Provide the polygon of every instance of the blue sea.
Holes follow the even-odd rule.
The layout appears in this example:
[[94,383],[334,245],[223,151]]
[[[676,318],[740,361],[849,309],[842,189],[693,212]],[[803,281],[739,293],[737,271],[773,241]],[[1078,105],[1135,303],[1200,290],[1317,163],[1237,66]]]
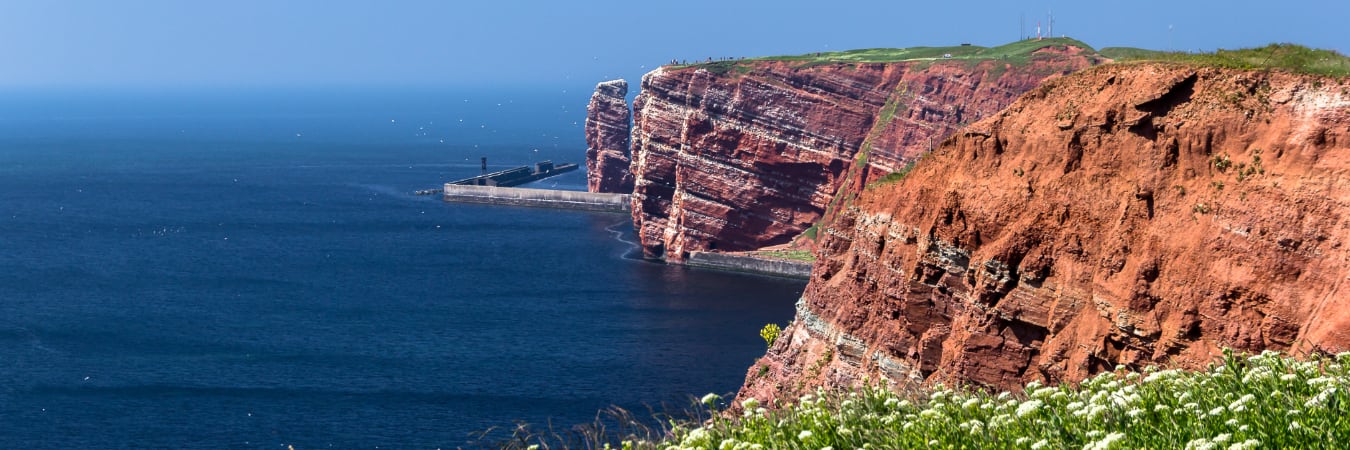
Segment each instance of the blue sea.
[[[521,421],[563,427],[589,421],[611,404],[636,410],[709,392],[733,394],[764,345],[757,332],[765,323],[787,323],[802,282],[661,265],[640,260],[627,215],[448,203],[410,193],[478,173],[481,155],[496,169],[543,160],[583,163],[582,125],[587,93],[552,89],[300,89],[0,91],[0,448],[453,448],[474,443],[471,433]],[[584,190],[584,170],[535,183],[537,187]]]

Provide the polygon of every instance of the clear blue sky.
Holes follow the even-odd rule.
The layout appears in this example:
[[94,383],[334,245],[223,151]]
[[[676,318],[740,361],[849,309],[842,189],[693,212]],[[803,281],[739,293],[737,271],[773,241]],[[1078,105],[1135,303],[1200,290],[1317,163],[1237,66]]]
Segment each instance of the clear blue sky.
[[1212,50],[1287,41],[1345,52],[1350,49],[1350,0],[1228,1],[963,1],[780,1],[746,2],[733,0],[625,1],[269,0],[0,0],[0,86],[146,86],[521,85],[588,86],[605,79],[623,76],[634,82],[641,74],[672,59],[788,54],[857,48],[956,44],[999,45],[1017,38],[1019,14],[1026,14],[1029,29],[1051,9],[1056,14],[1056,34],[1067,34],[1097,47],[1118,46]]

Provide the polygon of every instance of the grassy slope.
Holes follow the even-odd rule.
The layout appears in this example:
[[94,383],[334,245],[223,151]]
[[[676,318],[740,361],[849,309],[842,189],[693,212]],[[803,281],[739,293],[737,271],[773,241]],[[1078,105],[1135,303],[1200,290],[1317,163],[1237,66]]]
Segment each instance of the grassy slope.
[[[980,60],[999,59],[1025,61],[1035,51],[1046,47],[1072,45],[1092,51],[1092,47],[1080,41],[1070,38],[1048,38],[1041,40],[1022,40],[995,47],[967,46],[891,48],[879,48],[820,53],[792,56],[774,56],[755,59],[762,60],[791,61],[802,61],[816,63],[868,63],[947,59],[964,60]],[[949,53],[952,58],[944,58]]]
[[749,66],[744,64],[759,61],[777,61],[800,62],[805,67],[827,64],[846,63],[881,63],[915,61],[937,61],[950,60],[965,61],[1004,60],[1014,64],[1022,64],[1029,61],[1033,52],[1046,47],[1061,47],[1071,45],[1092,51],[1092,47],[1080,41],[1070,38],[1049,38],[1041,40],[1023,40],[995,47],[967,46],[889,48],[860,49],[837,52],[829,52],[762,57],[669,66],[674,69],[689,68],[702,68],[720,74],[735,70],[741,73],[748,71]]
[[1233,50],[1218,50],[1212,53],[1168,52],[1126,47],[1103,48],[1100,52],[1103,56],[1122,62],[1155,61],[1185,63],[1245,70],[1270,69],[1336,77],[1350,77],[1350,58],[1331,50],[1314,49],[1292,44],[1271,44],[1264,47]]

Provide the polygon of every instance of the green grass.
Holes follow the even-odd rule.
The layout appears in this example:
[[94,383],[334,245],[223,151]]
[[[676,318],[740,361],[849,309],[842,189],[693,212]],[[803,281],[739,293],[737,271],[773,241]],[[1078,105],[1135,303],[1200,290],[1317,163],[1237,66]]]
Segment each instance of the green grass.
[[883,185],[894,183],[904,179],[912,170],[917,162],[917,160],[908,163],[898,171],[887,174],[880,179],[868,184],[864,189],[871,189]]
[[814,262],[816,259],[813,253],[808,250],[771,250],[769,251],[757,251],[753,253],[758,256],[808,262]]
[[[1067,45],[1077,46],[1091,52],[1093,48],[1080,41],[1070,38],[1049,38],[1040,40],[1023,40],[995,47],[965,46],[886,48],[861,49],[836,52],[824,52],[799,55],[783,55],[670,66],[676,69],[690,67],[704,68],[715,73],[724,74],[741,67],[746,67],[742,63],[754,61],[786,61],[803,63],[803,67],[827,64],[846,63],[881,63],[911,61],[967,61],[1004,60],[1014,64],[1023,64],[1031,60],[1034,52],[1043,48],[1052,47],[1062,48]],[[945,58],[948,53],[952,58]]]
[[[756,58],[762,60],[793,61],[835,63],[860,63],[891,62],[921,60],[969,60],[1014,59],[1025,62],[1036,50],[1048,47],[1063,47],[1070,44],[1092,52],[1092,47],[1080,41],[1070,38],[1051,38],[1040,40],[1022,40],[995,47],[968,46],[890,48],[878,48],[784,56],[775,56]],[[944,58],[945,54],[950,54],[952,58]]]
[[1045,387],[1036,382],[1025,387],[1023,395],[940,388],[928,395],[905,398],[883,389],[863,389],[845,394],[820,390],[793,403],[769,410],[752,399],[743,403],[743,416],[716,415],[718,399],[710,394],[703,399],[711,410],[710,420],[674,423],[663,442],[628,440],[624,448],[735,449],[881,449],[886,448],[1043,449],[1114,449],[1137,448],[1166,449],[1328,448],[1350,441],[1350,353],[1301,361],[1270,352],[1248,357],[1229,352],[1206,370],[1193,372],[1147,369],[1140,373],[1120,369],[1085,380],[1078,386]]
[[1121,62],[1142,61],[1157,61],[1196,64],[1206,66],[1248,70],[1259,69],[1270,69],[1337,77],[1350,77],[1350,59],[1333,50],[1314,49],[1294,44],[1271,44],[1263,47],[1233,50],[1220,50],[1210,53],[1169,52],[1123,47],[1104,48],[1099,52],[1104,56]]

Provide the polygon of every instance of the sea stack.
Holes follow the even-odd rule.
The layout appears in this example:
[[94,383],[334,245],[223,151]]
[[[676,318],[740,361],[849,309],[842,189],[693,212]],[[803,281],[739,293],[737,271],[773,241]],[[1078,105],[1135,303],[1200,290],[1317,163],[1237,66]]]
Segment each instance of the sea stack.
[[630,168],[630,133],[631,113],[626,98],[629,86],[625,80],[619,79],[599,83],[588,105],[588,112],[585,127],[585,134],[587,145],[588,190],[592,192],[607,193],[631,193],[633,189],[633,178]]

